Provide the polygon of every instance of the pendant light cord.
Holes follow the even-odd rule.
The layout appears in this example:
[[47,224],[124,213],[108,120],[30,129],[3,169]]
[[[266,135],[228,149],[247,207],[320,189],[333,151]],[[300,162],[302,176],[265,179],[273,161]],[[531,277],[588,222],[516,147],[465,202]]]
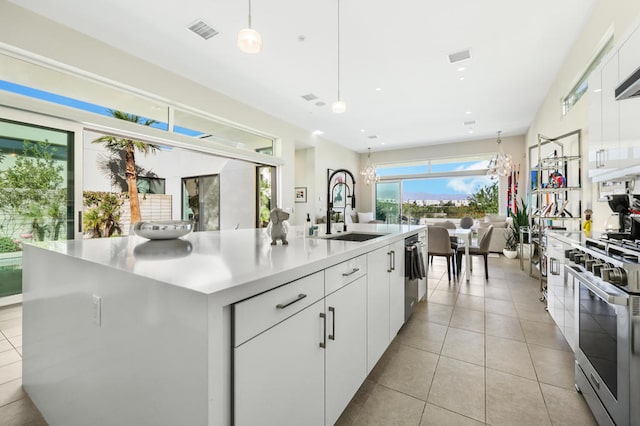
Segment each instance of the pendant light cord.
[[248,23],[248,27],[251,28],[252,28],[252,13],[251,15],[252,5],[251,0],[248,0],[249,6]]
[[338,34],[337,40],[338,44],[337,49],[338,55],[337,60],[338,58],[337,65],[337,77],[338,97],[338,101],[341,101],[340,84],[340,0],[337,0],[337,19],[338,27],[337,36]]

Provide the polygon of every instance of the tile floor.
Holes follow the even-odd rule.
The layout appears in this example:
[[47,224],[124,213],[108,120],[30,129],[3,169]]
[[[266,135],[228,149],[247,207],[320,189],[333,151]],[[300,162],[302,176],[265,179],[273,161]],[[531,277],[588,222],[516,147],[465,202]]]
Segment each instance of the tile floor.
[[[519,261],[500,258],[489,258],[490,280],[484,281],[481,259],[474,260],[474,272],[470,283],[448,282],[444,261],[436,257],[428,272],[429,285],[427,302],[422,302],[364,383],[337,423],[344,425],[596,425],[595,421],[582,397],[574,389],[573,356],[566,342],[538,299],[537,282],[519,269]],[[37,409],[21,388],[22,306],[0,308],[0,426],[27,425],[46,425]]]
[[597,425],[583,398],[574,388],[574,358],[570,348],[538,298],[538,281],[519,270],[519,260],[509,260],[501,256],[489,259],[490,280],[485,281],[481,258],[474,259],[471,283],[448,282],[444,259],[435,258],[428,272],[428,300],[421,303],[371,373],[339,420],[338,425]]

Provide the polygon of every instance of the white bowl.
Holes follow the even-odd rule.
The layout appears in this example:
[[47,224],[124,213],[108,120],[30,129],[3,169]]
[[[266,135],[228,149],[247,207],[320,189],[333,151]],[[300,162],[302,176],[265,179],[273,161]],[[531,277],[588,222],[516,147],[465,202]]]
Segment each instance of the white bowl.
[[139,221],[134,224],[133,231],[136,235],[153,240],[163,240],[179,238],[191,232],[193,226],[191,222],[187,221]]

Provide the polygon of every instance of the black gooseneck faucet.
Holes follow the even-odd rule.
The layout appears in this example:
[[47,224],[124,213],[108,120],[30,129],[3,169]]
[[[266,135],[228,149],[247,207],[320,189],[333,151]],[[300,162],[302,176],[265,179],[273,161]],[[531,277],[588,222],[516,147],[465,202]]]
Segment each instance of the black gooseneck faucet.
[[[327,222],[326,234],[331,234],[331,213],[333,210],[333,201],[332,196],[333,190],[336,186],[340,184],[344,184],[346,188],[347,192],[345,195],[345,213],[346,211],[346,201],[350,192],[351,196],[351,208],[355,209],[356,205],[355,188],[355,179],[353,175],[349,170],[343,169],[337,169],[330,174],[328,178],[327,189],[327,217],[326,224]],[[338,182],[331,186],[332,178],[341,173],[343,173],[351,178],[353,188],[351,190],[346,183]],[[347,231],[347,226],[345,221],[344,231]]]

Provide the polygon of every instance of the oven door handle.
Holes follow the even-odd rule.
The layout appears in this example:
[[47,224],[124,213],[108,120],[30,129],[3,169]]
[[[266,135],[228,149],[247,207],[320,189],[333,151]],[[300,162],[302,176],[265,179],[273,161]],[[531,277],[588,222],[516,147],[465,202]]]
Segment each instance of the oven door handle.
[[629,297],[627,296],[618,296],[610,294],[606,292],[602,289],[582,277],[581,276],[581,272],[577,271],[573,268],[568,268],[568,272],[575,277],[578,281],[586,286],[589,290],[595,294],[600,298],[606,302],[613,305],[626,306],[628,305]]

